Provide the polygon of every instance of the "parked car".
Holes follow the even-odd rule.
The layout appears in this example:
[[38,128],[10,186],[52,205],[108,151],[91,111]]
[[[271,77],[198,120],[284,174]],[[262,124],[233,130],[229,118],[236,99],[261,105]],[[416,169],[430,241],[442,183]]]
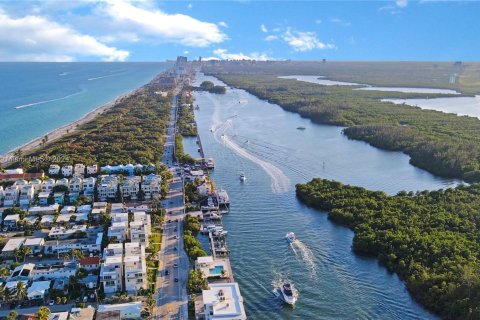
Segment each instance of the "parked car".
[[175,278],[174,281],[177,282],[179,281],[178,278]]

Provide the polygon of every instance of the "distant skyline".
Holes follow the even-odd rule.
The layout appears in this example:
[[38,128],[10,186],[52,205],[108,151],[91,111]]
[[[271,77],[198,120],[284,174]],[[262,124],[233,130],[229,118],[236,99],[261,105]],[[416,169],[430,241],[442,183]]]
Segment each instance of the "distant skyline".
[[480,1],[438,1],[434,0],[412,1],[405,0],[389,1],[230,1],[135,1],[119,0],[59,1],[51,0],[19,2],[0,0],[0,61],[161,61],[183,55],[195,60],[200,56],[204,59],[309,60],[316,59],[343,60],[393,60],[478,61],[480,49]]

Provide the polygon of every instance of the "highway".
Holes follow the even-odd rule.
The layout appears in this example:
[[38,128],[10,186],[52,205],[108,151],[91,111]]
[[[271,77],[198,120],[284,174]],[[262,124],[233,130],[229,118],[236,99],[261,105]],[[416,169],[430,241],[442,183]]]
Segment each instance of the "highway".
[[[184,250],[183,239],[184,202],[183,185],[182,176],[176,175],[169,183],[170,187],[166,199],[162,201],[163,206],[166,210],[165,222],[163,228],[162,245],[159,254],[160,268],[157,280],[157,306],[156,319],[177,319],[188,320],[188,301],[186,289],[186,284],[188,275],[189,263],[188,258]],[[162,162],[172,168],[175,142],[175,129],[177,109],[177,96],[175,95],[172,100],[172,112],[167,131],[164,147],[164,153],[162,157]],[[182,90],[177,88],[176,93]]]

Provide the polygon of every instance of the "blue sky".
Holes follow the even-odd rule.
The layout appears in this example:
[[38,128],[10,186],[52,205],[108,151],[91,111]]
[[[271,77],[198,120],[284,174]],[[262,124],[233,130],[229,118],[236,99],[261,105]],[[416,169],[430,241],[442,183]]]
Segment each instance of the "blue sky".
[[479,60],[480,46],[480,2],[466,1],[410,1],[406,0],[388,1],[154,1],[103,0],[65,1],[52,0],[20,2],[0,0],[0,61],[159,61],[185,55],[192,59],[201,56],[208,59],[298,59],[363,60]]

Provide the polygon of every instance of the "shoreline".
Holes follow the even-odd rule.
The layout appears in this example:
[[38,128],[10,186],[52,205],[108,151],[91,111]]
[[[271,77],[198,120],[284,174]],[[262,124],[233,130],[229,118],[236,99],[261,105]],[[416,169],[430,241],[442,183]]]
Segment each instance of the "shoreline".
[[19,149],[23,153],[32,151],[42,146],[42,140],[46,135],[48,138],[47,144],[59,139],[67,134],[75,132],[78,126],[80,126],[91,121],[104,112],[114,107],[121,99],[126,98],[134,94],[143,88],[145,84],[139,87],[118,96],[116,98],[98,106],[85,114],[80,118],[72,122],[52,130],[41,136],[35,138],[26,143],[12,149],[3,154],[0,154],[0,164],[5,165],[10,163],[9,158],[10,160]]

